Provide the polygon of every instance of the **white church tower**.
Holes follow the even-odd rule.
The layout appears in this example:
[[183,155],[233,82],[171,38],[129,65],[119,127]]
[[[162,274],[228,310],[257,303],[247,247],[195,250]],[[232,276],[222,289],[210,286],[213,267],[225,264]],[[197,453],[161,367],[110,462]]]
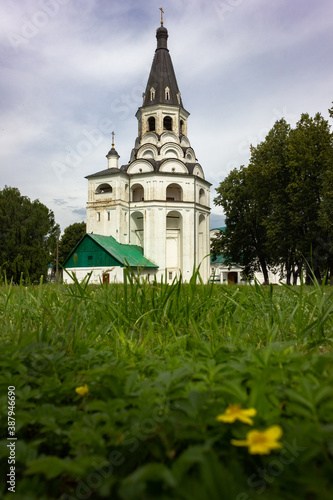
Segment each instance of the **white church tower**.
[[119,167],[118,162],[119,156],[112,141],[112,147],[107,155],[108,167],[104,170],[88,176],[87,232],[96,235],[111,236],[121,244],[142,246],[144,257],[159,267],[154,272],[158,280],[166,278],[169,283],[176,277],[181,277],[185,281],[189,281],[193,273],[193,269],[200,265],[200,273],[204,282],[208,282],[210,268],[208,255],[210,251],[209,221],[210,211],[210,183],[205,180],[203,169],[197,160],[187,135],[189,114],[184,107],[167,45],[168,33],[162,22],[156,33],[157,46],[146,88],[143,97],[143,102],[136,114],[138,122],[138,136],[128,164]]

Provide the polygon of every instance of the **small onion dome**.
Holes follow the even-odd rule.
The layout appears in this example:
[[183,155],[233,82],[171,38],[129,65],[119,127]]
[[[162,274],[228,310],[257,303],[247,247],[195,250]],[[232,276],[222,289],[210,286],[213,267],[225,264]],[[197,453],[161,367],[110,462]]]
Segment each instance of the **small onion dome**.
[[111,148],[111,149],[106,156],[108,158],[112,157],[113,156],[117,156],[115,157],[120,158],[119,154],[117,152],[114,148]]
[[158,49],[162,48],[167,49],[168,30],[164,27],[162,26],[158,28],[156,32],[157,44],[157,49]]

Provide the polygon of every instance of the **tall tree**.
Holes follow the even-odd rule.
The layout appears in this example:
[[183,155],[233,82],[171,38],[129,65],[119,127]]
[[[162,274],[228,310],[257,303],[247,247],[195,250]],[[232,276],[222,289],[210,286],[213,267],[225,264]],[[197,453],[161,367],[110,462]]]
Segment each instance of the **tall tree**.
[[290,174],[288,166],[288,150],[290,127],[283,118],[275,123],[263,142],[259,144],[256,148],[252,148],[249,168],[255,180],[256,189],[255,197],[261,199],[263,224],[266,228],[267,233],[266,244],[266,250],[270,258],[270,263],[281,268],[281,274],[286,274],[289,285],[292,273],[299,267],[299,259],[295,247],[295,236],[292,231],[289,206],[290,202],[287,191],[290,180]]
[[18,282],[23,272],[24,278],[28,278],[32,281],[40,279],[41,275],[47,276],[48,265],[52,260],[52,253],[55,245],[57,226],[55,223],[53,212],[50,210],[38,200],[32,201],[27,197],[21,195],[19,189],[5,186],[0,192],[0,266],[6,273],[8,279],[13,279],[14,282]]
[[302,115],[295,128],[290,133],[288,149],[288,165],[290,173],[290,180],[287,190],[290,201],[289,211],[291,220],[291,227],[296,235],[296,251],[304,257],[306,266],[309,270],[308,279],[313,271],[317,279],[321,282],[321,273],[327,269],[327,259],[318,260],[314,254],[321,240],[328,237],[324,234],[321,217],[324,186],[329,178],[329,173],[332,169],[332,136],[328,122],[318,112],[313,119],[307,113]]
[[213,243],[212,251],[216,254],[223,253],[227,263],[237,262],[244,267],[244,273],[247,277],[251,277],[255,271],[261,269],[264,276],[264,282],[268,284],[268,278],[267,255],[265,248],[266,238],[266,230],[262,223],[263,207],[260,200],[256,199],[254,195],[256,191],[256,185],[254,177],[248,168],[242,167],[240,170],[235,169],[222,181],[217,189],[218,196],[214,200],[215,204],[222,206],[226,217],[226,229]]
[[[333,153],[332,136],[328,122],[318,113],[313,119],[304,113],[295,128],[291,129],[284,119],[277,121],[263,142],[251,150],[251,157],[248,167],[232,171],[220,185],[215,203],[223,207],[226,217],[226,230],[213,245],[213,253],[222,252],[228,260],[242,264],[252,271],[258,262],[267,281],[268,275],[267,268],[279,265],[290,284],[292,275],[295,283],[301,268],[306,266],[310,277],[313,272],[319,282],[324,272],[329,268],[333,279]],[[333,118],[333,107],[329,112]]]
[[[322,179],[322,188],[320,212],[320,224],[323,230],[323,238],[318,246],[317,254],[319,255],[321,260],[325,260],[327,257],[327,265],[329,272],[330,280],[330,284],[333,285],[333,134],[331,134],[331,159]],[[329,111],[330,117],[333,118],[333,106]],[[326,234],[328,238],[324,238]]]
[[66,227],[62,236],[59,243],[59,263],[62,264],[70,253],[75,247],[76,245],[86,233],[86,222],[81,222],[79,223],[74,223]]

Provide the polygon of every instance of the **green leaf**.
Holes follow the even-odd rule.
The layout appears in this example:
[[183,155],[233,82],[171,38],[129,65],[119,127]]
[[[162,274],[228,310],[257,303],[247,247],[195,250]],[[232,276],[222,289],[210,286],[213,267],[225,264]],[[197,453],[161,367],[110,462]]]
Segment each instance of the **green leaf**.
[[333,397],[333,388],[331,387],[326,386],[321,388],[315,393],[314,400],[314,401],[317,407],[318,406],[325,400],[331,401]]
[[32,461],[28,464],[28,468],[26,473],[29,475],[38,474],[42,474],[48,479],[52,479],[62,474],[66,470],[67,466],[66,462],[62,459],[55,456],[42,456],[37,459]]
[[125,394],[129,395],[130,394],[133,392],[135,387],[136,387],[139,376],[139,372],[138,371],[134,371],[134,372],[130,374],[126,381],[125,386]]
[[286,389],[286,394],[290,399],[292,402],[300,404],[304,406],[312,411],[314,411],[314,407],[312,403],[313,402],[311,402],[303,396],[292,389]]
[[176,487],[177,483],[171,471],[167,467],[162,464],[155,463],[151,463],[140,467],[133,473],[128,476],[123,482],[124,485],[132,484],[136,484],[142,482],[146,482],[150,481],[153,482],[157,482],[161,481],[165,483],[168,487]]
[[172,466],[172,470],[175,477],[178,483],[182,478],[194,464],[203,462],[205,458],[205,455],[210,448],[206,443],[205,445],[189,446],[176,460]]

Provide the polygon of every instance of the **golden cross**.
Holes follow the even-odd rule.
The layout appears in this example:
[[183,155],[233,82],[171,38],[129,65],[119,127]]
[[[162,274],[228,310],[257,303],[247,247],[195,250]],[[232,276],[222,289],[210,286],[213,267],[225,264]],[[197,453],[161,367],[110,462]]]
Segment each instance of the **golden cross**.
[[159,9],[161,12],[161,26],[163,26],[163,17],[164,11],[162,7]]

